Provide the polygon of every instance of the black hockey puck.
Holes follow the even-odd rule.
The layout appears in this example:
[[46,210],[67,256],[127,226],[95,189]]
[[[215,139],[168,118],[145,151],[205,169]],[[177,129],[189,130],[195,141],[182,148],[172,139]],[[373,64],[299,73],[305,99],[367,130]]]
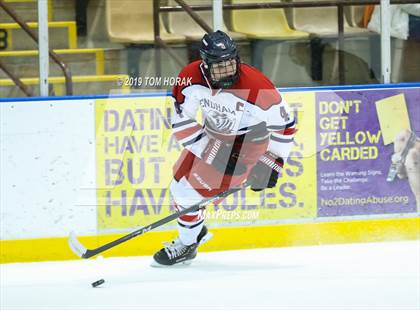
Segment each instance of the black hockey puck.
[[105,282],[104,279],[99,279],[101,280],[96,281],[91,284],[93,286],[91,287],[96,287],[104,283]]

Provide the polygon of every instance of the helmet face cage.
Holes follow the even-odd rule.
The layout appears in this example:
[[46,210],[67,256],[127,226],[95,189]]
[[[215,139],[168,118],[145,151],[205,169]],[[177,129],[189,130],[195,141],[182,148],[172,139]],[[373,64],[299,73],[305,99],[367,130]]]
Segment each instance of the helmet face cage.
[[212,81],[217,83],[224,80],[228,80],[232,78],[236,75],[237,69],[237,61],[234,57],[233,59],[224,60],[220,62],[211,64],[209,67],[210,75]]
[[209,64],[205,63],[205,73],[207,77],[210,81],[212,86],[216,88],[228,88],[234,85],[239,78],[240,62],[239,56],[234,58],[230,59],[219,62]]
[[206,34],[203,38],[200,50],[200,55],[204,64],[204,69],[206,77],[210,80],[212,86],[216,88],[229,88],[238,80],[239,76],[240,61],[235,43],[228,35],[221,31],[217,31],[210,34]]

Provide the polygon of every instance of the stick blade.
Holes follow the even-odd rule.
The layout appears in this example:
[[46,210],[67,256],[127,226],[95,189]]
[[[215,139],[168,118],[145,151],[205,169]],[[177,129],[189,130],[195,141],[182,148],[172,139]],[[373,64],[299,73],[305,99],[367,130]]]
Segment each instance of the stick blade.
[[77,238],[76,234],[72,231],[69,235],[68,242],[70,248],[78,257],[83,258],[84,258],[87,252],[88,251],[86,247],[83,246]]

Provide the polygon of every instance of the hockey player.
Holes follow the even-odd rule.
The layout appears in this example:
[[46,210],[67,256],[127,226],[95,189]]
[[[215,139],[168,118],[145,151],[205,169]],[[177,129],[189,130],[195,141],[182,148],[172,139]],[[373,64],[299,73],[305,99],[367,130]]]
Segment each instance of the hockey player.
[[[235,43],[228,35],[221,31],[205,34],[201,42],[200,53],[201,59],[186,66],[178,76],[182,79],[192,78],[190,85],[177,85],[173,88],[174,108],[172,119],[173,132],[177,140],[184,148],[173,169],[174,177],[170,186],[172,201],[178,211],[200,202],[207,197],[212,197],[231,187],[239,186],[245,179],[252,180],[251,189],[257,191],[276,186],[279,173],[292,147],[295,130],[294,117],[285,101],[268,78],[256,69],[241,62]],[[154,255],[155,262],[160,265],[171,265],[192,260],[196,257],[198,246],[208,240],[211,236],[204,224],[204,209],[179,217],[178,222],[179,236]],[[196,119],[199,108],[202,113],[201,125]]]

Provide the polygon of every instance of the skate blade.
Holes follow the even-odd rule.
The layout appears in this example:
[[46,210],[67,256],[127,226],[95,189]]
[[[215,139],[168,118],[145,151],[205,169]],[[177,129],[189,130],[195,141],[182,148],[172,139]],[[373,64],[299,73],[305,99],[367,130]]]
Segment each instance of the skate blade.
[[159,263],[154,260],[150,263],[150,266],[154,268],[177,268],[188,267],[192,262],[192,258],[191,260],[187,260],[182,262],[171,265],[164,265]]
[[200,246],[205,243],[209,241],[209,240],[213,238],[214,235],[212,234],[214,233],[208,232],[207,233],[200,241],[199,246]]

